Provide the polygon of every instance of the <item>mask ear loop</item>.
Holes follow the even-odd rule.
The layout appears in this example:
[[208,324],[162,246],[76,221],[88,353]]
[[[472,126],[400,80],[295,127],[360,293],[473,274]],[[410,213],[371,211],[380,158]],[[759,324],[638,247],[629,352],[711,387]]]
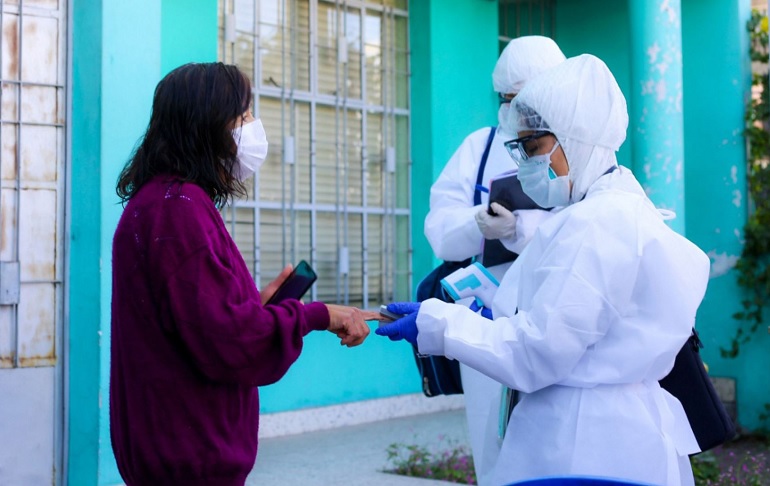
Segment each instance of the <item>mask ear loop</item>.
[[552,161],[552,156],[555,152],[561,145],[561,143],[557,138],[554,145],[547,155],[549,163],[548,170],[548,175],[551,180],[555,179],[559,177],[551,167],[550,164]]

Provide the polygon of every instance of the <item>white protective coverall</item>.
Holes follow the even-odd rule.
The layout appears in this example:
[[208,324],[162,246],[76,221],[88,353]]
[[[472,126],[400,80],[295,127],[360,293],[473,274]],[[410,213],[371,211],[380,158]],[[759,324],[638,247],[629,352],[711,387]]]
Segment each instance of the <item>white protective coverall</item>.
[[[480,254],[483,238],[474,217],[480,208],[488,206],[488,194],[481,192],[481,206],[474,206],[474,192],[478,171],[490,128],[484,127],[467,136],[448,162],[430,191],[430,210],[424,224],[424,232],[436,256],[442,260],[461,261]],[[495,463],[500,445],[497,437],[498,417],[501,395],[501,384],[461,363],[461,372],[470,440],[477,477],[481,486],[488,484],[485,480]],[[526,36],[511,40],[499,57],[492,76],[495,91],[504,94],[518,93],[529,78],[563,61],[565,57],[553,40],[539,36]],[[502,128],[507,122],[508,104],[503,104],[500,109],[501,126],[497,130],[491,145],[482,181],[487,188],[492,177],[517,167],[503,145],[505,141],[515,138],[515,134]],[[540,222],[549,216],[549,212],[538,210],[514,211],[517,218],[515,234],[501,240],[512,252],[520,253]],[[511,263],[507,263],[489,269],[499,281]]]
[[616,163],[615,152],[623,142],[628,121],[625,99],[605,64],[591,55],[574,57],[532,80],[516,98],[512,117],[529,107],[541,116],[517,119],[519,130],[546,129],[554,133],[564,149],[572,185],[571,204],[545,221],[502,280],[493,304],[493,322],[462,307],[431,299],[422,304],[417,319],[419,352],[452,357],[525,394],[512,414],[491,482],[497,485],[546,476],[603,476],[651,484],[694,484],[687,454],[700,451],[680,402],[657,384],[671,370],[676,355],[687,340],[708,282],[709,259],[700,249],[668,227],[630,171],[623,167],[607,173]]

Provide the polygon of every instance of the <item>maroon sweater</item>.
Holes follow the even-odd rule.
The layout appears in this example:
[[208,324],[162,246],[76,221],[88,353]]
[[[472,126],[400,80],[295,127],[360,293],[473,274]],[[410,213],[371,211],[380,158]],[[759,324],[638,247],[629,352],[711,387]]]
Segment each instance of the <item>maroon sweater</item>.
[[110,402],[111,440],[119,470],[127,485],[242,485],[256,459],[259,407],[257,386],[270,384],[280,379],[300,354],[304,336],[311,331],[328,329],[329,315],[325,305],[288,300],[276,305],[262,306],[258,290],[216,207],[200,187],[159,176],[144,185],[127,203],[113,240],[113,267]]

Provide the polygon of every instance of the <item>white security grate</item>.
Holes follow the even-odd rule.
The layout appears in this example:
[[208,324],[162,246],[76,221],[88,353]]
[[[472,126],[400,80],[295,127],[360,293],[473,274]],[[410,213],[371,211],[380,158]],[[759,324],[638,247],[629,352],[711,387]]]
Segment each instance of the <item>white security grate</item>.
[[254,181],[248,199],[237,201],[224,212],[230,229],[257,281],[264,286],[286,265],[305,258],[320,274],[312,299],[368,307],[410,297],[409,114],[409,81],[408,18],[406,0],[384,0],[379,2],[304,0],[223,0],[220,14],[222,60],[237,65],[252,78],[255,93],[254,114],[262,119],[270,145],[268,159]]
[[0,61],[1,67],[0,164],[0,265],[6,268],[18,266],[16,273],[3,271],[0,283],[0,294],[16,294],[18,299],[4,299],[0,305],[0,368],[54,366],[57,360],[57,337],[61,323],[63,304],[63,220],[65,171],[66,61],[66,4],[56,0],[7,0],[1,3],[0,20],[2,27]]

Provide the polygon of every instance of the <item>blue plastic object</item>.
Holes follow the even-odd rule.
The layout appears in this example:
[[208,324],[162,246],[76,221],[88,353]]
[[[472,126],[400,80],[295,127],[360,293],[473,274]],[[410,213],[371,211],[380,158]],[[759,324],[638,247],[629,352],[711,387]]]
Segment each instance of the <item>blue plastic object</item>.
[[596,477],[563,477],[552,477],[533,479],[512,483],[507,486],[653,486],[643,483],[631,482],[617,479]]

